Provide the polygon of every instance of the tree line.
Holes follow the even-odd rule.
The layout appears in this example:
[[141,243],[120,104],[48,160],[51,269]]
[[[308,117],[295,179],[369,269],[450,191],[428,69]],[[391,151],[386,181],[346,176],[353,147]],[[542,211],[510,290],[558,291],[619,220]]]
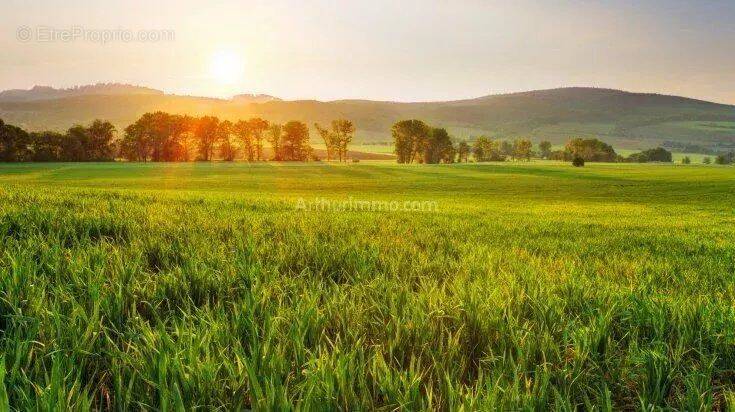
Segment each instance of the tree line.
[[[529,138],[517,138],[513,140],[497,139],[481,136],[475,138],[471,145],[466,141],[455,142],[444,128],[432,127],[420,120],[401,120],[392,126],[394,149],[398,163],[449,163],[470,161],[470,154],[475,162],[500,162],[508,160],[528,161],[532,158],[566,161],[570,161],[576,166],[582,166],[586,162],[672,162],[672,153],[661,147],[645,150],[625,157],[615,152],[612,146],[596,138],[570,138],[561,149],[554,150],[551,142],[543,140],[535,147]],[[735,154],[722,154],[716,159],[716,163],[726,164],[735,163]]]
[[[126,160],[144,162],[184,162],[193,160],[210,161],[217,159],[232,161],[239,159],[254,161],[274,160],[283,161],[307,161],[313,158],[313,150],[310,145],[308,125],[299,121],[290,121],[282,125],[269,122],[261,118],[254,118],[233,122],[212,116],[195,117],[158,112],[144,114],[134,123],[124,129],[124,134],[120,142],[120,156]],[[270,147],[270,156],[266,156],[265,149],[267,142]]]
[[[159,112],[145,114],[123,130],[122,137],[116,138],[116,128],[108,121],[96,120],[87,126],[75,125],[63,133],[48,131],[30,133],[16,126],[5,124],[0,118],[0,162],[51,162],[111,161],[119,158],[139,162],[183,162],[195,160],[208,161],[218,159],[229,161],[240,159],[251,161],[300,161],[319,160],[310,144],[310,128],[301,121],[290,121],[283,124],[272,123],[260,118],[236,121],[222,120],[214,116],[196,117]],[[413,119],[397,121],[391,129],[397,163],[443,163],[470,162],[470,157],[477,162],[516,160],[528,160],[535,158],[568,161],[580,166],[586,162],[672,162],[672,153],[661,147],[647,150],[624,157],[616,153],[612,146],[598,139],[572,138],[561,149],[553,150],[550,141],[542,141],[535,147],[529,138],[518,138],[513,140],[495,139],[484,136],[476,137],[471,145],[466,141],[455,142],[445,128],[431,126],[420,120]],[[354,138],[355,127],[351,121],[344,119],[335,119],[327,126],[313,125],[326,147],[326,160],[347,161],[348,147]],[[720,153],[714,160],[719,164],[735,164],[735,153]],[[711,159],[705,158],[704,163],[710,163]]]
[[467,141],[459,141],[455,143],[444,128],[432,127],[420,120],[401,120],[392,126],[394,149],[398,163],[443,163],[468,162],[471,154],[475,162],[485,162],[513,160],[527,161],[534,157],[570,161],[577,156],[589,161],[617,161],[617,156],[612,147],[596,139],[571,139],[562,150],[552,151],[552,144],[548,141],[541,141],[535,150],[531,140],[527,138],[518,138],[512,141],[481,136],[474,139],[471,146]]
[[85,161],[108,161],[114,159],[116,152],[114,137],[116,128],[108,121],[95,120],[88,126],[77,125],[70,128],[64,133],[49,131],[30,133],[16,126],[5,124],[0,118],[0,162],[16,162],[33,161],[37,162],[60,161],[70,162]]
[[[183,162],[195,160],[208,161],[216,159],[231,161],[241,158],[250,161],[274,160],[279,161],[298,161],[319,160],[310,144],[310,130],[304,122],[290,121],[283,124],[272,123],[259,117],[233,122],[212,116],[196,117],[159,112],[145,114],[124,129],[121,137],[116,139],[116,129],[109,121],[95,120],[89,126],[75,125],[63,133],[48,131],[30,133],[16,126],[6,124],[0,119],[0,161],[7,162],[35,161],[39,162],[62,161],[111,161],[118,158],[140,162]],[[336,119],[327,127],[315,126],[326,145],[327,159],[347,160],[348,146],[354,138],[355,128],[351,121],[344,119]],[[271,151],[266,154],[266,143]]]

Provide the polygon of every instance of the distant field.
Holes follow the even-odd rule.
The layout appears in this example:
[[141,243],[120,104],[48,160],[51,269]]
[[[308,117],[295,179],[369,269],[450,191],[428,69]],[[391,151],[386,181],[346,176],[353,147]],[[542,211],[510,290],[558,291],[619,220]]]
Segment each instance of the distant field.
[[[382,154],[393,155],[394,152],[394,148],[392,144],[352,144],[349,146],[349,150],[351,153],[372,154]],[[312,147],[320,151],[324,151],[326,146],[322,143],[311,143]],[[376,160],[381,160],[379,159],[373,159]]]
[[735,405],[735,167],[691,165],[589,164],[582,169],[554,162],[409,166],[367,161],[356,164],[0,164],[0,400],[20,410],[71,409],[222,410],[515,410],[726,409]]
[[359,151],[375,153],[392,154],[394,153],[394,148],[393,144],[357,144],[353,146],[355,147],[350,146],[352,150]]

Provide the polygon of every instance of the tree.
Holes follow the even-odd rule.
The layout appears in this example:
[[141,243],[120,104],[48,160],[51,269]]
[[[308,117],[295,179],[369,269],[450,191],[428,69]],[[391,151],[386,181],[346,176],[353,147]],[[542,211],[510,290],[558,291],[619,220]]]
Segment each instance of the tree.
[[224,121],[220,123],[219,129],[219,133],[221,134],[220,140],[219,151],[221,158],[227,161],[234,161],[237,156],[238,151],[238,147],[234,142],[232,136],[233,124],[228,121]]
[[481,136],[474,142],[472,150],[476,161],[480,162],[493,161],[505,161],[506,157],[501,150],[501,142],[489,138],[484,136]]
[[398,163],[411,163],[417,159],[418,154],[424,151],[430,136],[431,130],[423,121],[415,120],[405,120],[395,123],[392,128],[392,134],[394,141],[395,152]]
[[602,162],[612,162],[617,161],[618,157],[613,148],[609,145],[597,139],[587,139],[575,138],[568,141],[565,146],[566,157],[572,159],[576,156],[582,157],[585,161]]
[[513,159],[514,157],[514,153],[513,144],[506,140],[502,140],[504,141],[500,141],[498,151],[499,151],[499,155],[503,157],[503,161],[505,158],[509,157]]
[[298,121],[290,121],[283,126],[283,134],[281,140],[281,148],[283,155],[283,160],[292,161],[304,161],[308,160],[311,154],[311,148],[309,145],[309,133],[308,126],[302,122]]
[[332,120],[330,130],[323,127],[316,123],[314,125],[325,144],[327,155],[327,161],[336,156],[340,162],[347,159],[348,147],[349,143],[353,140],[355,128],[351,121],[344,119]]
[[26,131],[16,126],[6,124],[0,119],[0,161],[5,162],[20,162],[28,160],[31,154],[29,149],[30,137]]
[[525,159],[526,161],[530,160],[532,152],[532,146],[533,148],[532,142],[528,139],[516,139],[513,144],[513,157],[517,159]]
[[455,151],[450,137],[445,128],[435,128],[432,129],[424,151],[423,162],[429,164],[436,164],[441,162],[445,163],[449,163],[453,162]]
[[481,136],[474,141],[472,148],[472,152],[476,162],[484,162],[487,158],[486,154],[485,154],[489,147],[490,142],[488,138],[483,136]]
[[457,152],[458,163],[459,162],[468,162],[468,158],[470,150],[470,148],[466,141],[462,141],[458,143]]
[[453,143],[450,142],[450,145],[445,152],[444,155],[441,160],[444,163],[454,163],[456,160],[457,154],[457,150]]
[[239,120],[233,127],[233,131],[235,135],[240,141],[246,153],[247,160],[252,162],[255,158],[255,143],[251,127],[249,121]]
[[283,155],[281,147],[282,135],[282,126],[278,124],[272,124],[269,129],[267,138],[271,146],[273,154],[273,160],[279,161],[283,160]]
[[206,161],[211,161],[213,157],[214,151],[218,143],[223,139],[223,131],[220,120],[216,117],[212,116],[205,116],[198,119],[195,131],[195,135],[197,139],[199,155],[200,159]]
[[180,124],[183,131],[179,136],[177,143],[177,152],[176,158],[183,162],[187,162],[193,158],[196,146],[196,137],[194,134],[194,129],[196,125],[196,119],[190,116],[178,116],[178,121]]
[[88,145],[86,148],[86,160],[97,161],[113,161],[115,156],[114,143],[115,127],[108,121],[95,120],[87,129],[89,136],[87,140]]
[[259,161],[263,160],[263,145],[264,133],[268,130],[269,126],[269,122],[261,118],[251,118],[248,122],[249,129],[252,137],[252,142],[255,154],[255,159]]
[[721,165],[727,165],[732,164],[734,159],[735,159],[735,153],[731,152],[728,152],[717,155],[715,159],[715,163]]
[[63,160],[69,162],[81,162],[89,160],[88,153],[88,148],[90,145],[90,134],[87,128],[81,125],[77,125],[68,129],[62,146]]
[[550,157],[552,146],[551,142],[547,141],[544,140],[539,143],[539,152],[540,156],[544,159],[548,159]]
[[158,135],[159,145],[154,149],[158,154],[158,161],[188,161],[190,157],[191,147],[191,136],[194,123],[194,119],[188,116],[174,115],[166,113],[161,113],[155,120],[160,123],[156,125],[156,134]]
[[149,116],[144,115],[139,120],[125,128],[120,150],[121,156],[130,161],[140,161],[147,162],[150,158],[152,142],[150,127],[148,123],[150,120]]
[[334,156],[338,149],[339,143],[338,138],[335,133],[321,126],[316,122],[314,125],[318,133],[324,142],[326,149],[326,153],[327,161],[330,161]]
[[332,130],[336,137],[336,147],[338,156],[340,161],[347,161],[348,146],[354,138],[355,128],[351,121],[344,119],[332,120]]
[[169,125],[170,115],[164,112],[158,111],[159,112],[146,113],[139,119],[142,132],[146,139],[148,144],[149,153],[145,156],[150,158],[153,161],[158,162],[166,160],[167,154],[167,147],[170,143]]
[[661,147],[653,149],[649,149],[638,153],[631,154],[625,161],[642,163],[651,162],[672,162],[672,153]]
[[681,162],[686,165],[691,164],[691,160],[689,156],[686,156],[682,158]]
[[35,162],[54,162],[63,160],[62,154],[62,147],[65,137],[62,133],[48,131],[31,133],[30,138],[32,149],[32,160]]

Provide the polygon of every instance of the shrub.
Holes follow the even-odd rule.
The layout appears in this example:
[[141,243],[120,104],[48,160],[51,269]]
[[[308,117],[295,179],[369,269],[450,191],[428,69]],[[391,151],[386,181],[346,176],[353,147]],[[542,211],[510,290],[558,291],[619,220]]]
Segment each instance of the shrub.
[[727,165],[732,164],[735,157],[735,153],[731,152],[727,152],[719,155],[716,157],[715,162],[717,164],[723,165]]
[[641,163],[650,162],[672,162],[672,153],[663,148],[659,147],[659,148],[650,149],[637,153],[632,154],[626,159],[630,162],[637,162]]
[[690,157],[686,156],[681,160],[682,165],[683,164],[685,164],[687,165],[691,163],[691,161]]
[[703,158],[703,163],[706,164],[711,164],[711,158],[708,156],[707,156]]
[[578,167],[583,167],[585,163],[585,160],[580,156],[578,155],[574,157],[572,161],[573,166]]

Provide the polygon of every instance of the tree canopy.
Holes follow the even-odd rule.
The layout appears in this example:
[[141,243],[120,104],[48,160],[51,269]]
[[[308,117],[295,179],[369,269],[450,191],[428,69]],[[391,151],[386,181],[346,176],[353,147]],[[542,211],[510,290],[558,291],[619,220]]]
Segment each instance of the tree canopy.
[[582,158],[585,162],[614,162],[618,160],[618,156],[612,146],[599,140],[594,138],[590,139],[573,138],[566,143],[564,151],[566,156],[565,160],[571,160],[573,157],[578,156]]
[[282,160],[287,161],[307,161],[311,156],[312,149],[309,145],[309,131],[308,127],[305,123],[298,121],[289,121],[283,126],[280,144],[280,149],[282,153]]
[[413,119],[400,121],[394,124],[392,128],[392,133],[394,141],[394,151],[397,156],[398,163],[454,163],[457,152],[451,138],[446,129],[442,128],[433,128],[420,120]]
[[650,149],[637,153],[631,154],[625,161],[632,162],[644,163],[649,162],[672,162],[672,153],[663,148],[659,147],[659,148]]
[[42,162],[61,161],[109,161],[114,159],[116,149],[115,142],[115,128],[110,122],[98,120],[93,121],[89,126],[76,125],[68,129],[65,134],[50,131],[29,133],[18,127],[6,124],[0,120],[0,161],[7,162],[38,161]]

